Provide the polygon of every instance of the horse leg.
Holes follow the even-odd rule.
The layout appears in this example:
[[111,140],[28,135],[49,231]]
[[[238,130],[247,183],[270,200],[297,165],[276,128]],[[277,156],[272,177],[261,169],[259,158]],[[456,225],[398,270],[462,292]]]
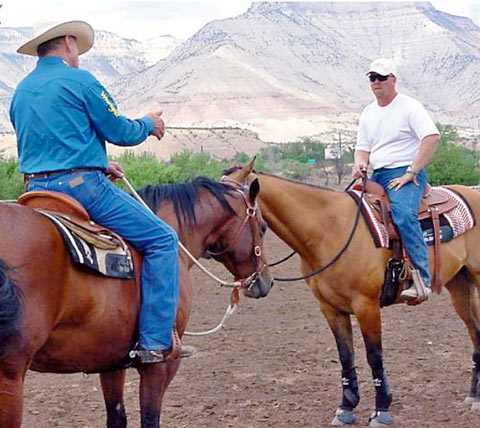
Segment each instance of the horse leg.
[[21,428],[23,405],[23,394],[24,378],[26,369],[19,369],[18,365],[12,366],[2,360],[0,371],[0,428]]
[[107,413],[107,428],[127,428],[127,419],[124,404],[124,389],[126,370],[118,370],[116,371],[99,374]]
[[141,428],[160,428],[160,416],[163,397],[168,386],[179,368],[180,359],[164,363],[144,364],[139,366],[138,370],[140,374],[140,396],[141,418]]
[[325,302],[320,301],[320,307],[333,333],[342,367],[342,404],[337,408],[335,416],[331,424],[333,426],[341,426],[355,423],[356,419],[354,412],[354,408],[359,404],[360,397],[356,372],[354,365],[354,354],[352,330],[350,315],[340,312]]
[[368,363],[371,369],[376,394],[375,403],[375,410],[370,418],[370,427],[383,427],[393,424],[393,420],[388,411],[390,405],[392,401],[392,396],[383,366],[381,331],[381,320],[379,304],[377,300],[369,299],[360,299],[354,305],[354,312],[359,324],[365,344]]
[[[480,303],[479,299],[480,277],[466,274],[462,270],[446,287],[450,293],[452,303],[457,313],[464,322],[467,328],[474,348],[473,355],[473,364],[470,390],[465,402],[472,405],[472,410],[480,410]],[[477,283],[477,290],[472,282]]]

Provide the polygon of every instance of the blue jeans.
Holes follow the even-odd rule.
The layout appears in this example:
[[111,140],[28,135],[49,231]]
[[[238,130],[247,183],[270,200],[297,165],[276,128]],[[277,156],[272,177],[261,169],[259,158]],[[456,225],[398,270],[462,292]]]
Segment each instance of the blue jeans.
[[407,167],[399,167],[397,168],[382,168],[375,170],[371,178],[374,181],[382,185],[386,191],[390,201],[393,221],[398,230],[400,237],[414,267],[418,269],[427,287],[431,286],[431,277],[429,267],[429,262],[428,247],[424,240],[420,224],[418,218],[418,211],[421,200],[428,181],[425,169],[421,170],[417,178],[418,186],[413,182],[408,182],[399,191],[387,188],[390,180],[400,177],[405,174]]
[[141,280],[142,298],[139,320],[139,345],[141,349],[164,350],[171,348],[171,332],[174,325],[179,299],[179,279],[178,238],[176,233],[170,226],[144,207],[136,200],[108,180],[103,172],[94,170],[83,172],[67,173],[29,180],[26,191],[47,190],[65,193],[77,199],[86,209],[94,221],[110,229],[126,239],[144,255]]

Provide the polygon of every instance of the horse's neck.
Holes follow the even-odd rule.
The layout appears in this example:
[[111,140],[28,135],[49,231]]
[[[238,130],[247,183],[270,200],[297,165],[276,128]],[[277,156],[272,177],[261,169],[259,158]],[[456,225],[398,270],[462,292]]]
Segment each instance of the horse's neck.
[[278,177],[267,175],[260,175],[260,193],[259,197],[263,216],[272,231],[293,249],[300,253],[304,251],[309,251],[308,246],[312,244],[313,235],[317,237],[324,231],[328,231],[331,222],[336,222],[342,213],[336,211],[335,205],[345,196],[340,193],[330,190],[282,179]]

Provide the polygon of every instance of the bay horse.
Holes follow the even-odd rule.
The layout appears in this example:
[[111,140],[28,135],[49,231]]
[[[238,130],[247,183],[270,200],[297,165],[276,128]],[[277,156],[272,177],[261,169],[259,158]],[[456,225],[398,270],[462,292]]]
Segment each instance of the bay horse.
[[[126,428],[127,422],[123,399],[125,370],[121,364],[136,343],[140,296],[136,281],[102,277],[75,266],[66,251],[60,234],[45,216],[23,205],[0,203],[0,428],[20,428],[22,419],[24,377],[28,369],[40,372],[61,373],[87,372],[100,374],[106,407],[108,428]],[[166,221],[177,231],[179,239],[197,259],[212,254],[237,278],[256,277],[245,294],[250,297],[265,297],[273,282],[263,257],[263,236],[267,228],[255,201],[259,189],[258,181],[239,191],[231,186],[203,178],[198,178],[190,182],[164,186],[148,186],[139,192],[157,215]],[[135,363],[140,376],[141,428],[159,428],[162,401],[165,391],[179,367],[180,360],[165,363],[147,364]],[[193,261],[181,252],[180,257],[180,300],[176,323],[179,336],[183,334],[190,315],[192,302],[192,286],[189,274]]]
[[[375,390],[375,410],[370,419],[370,426],[375,427],[391,425],[393,420],[388,410],[393,399],[383,365],[381,332],[380,295],[383,283],[386,263],[391,256],[391,250],[376,248],[366,222],[361,219],[351,241],[343,255],[326,270],[306,280],[334,336],[342,368],[342,399],[331,425],[338,426],[353,424],[356,419],[354,411],[360,399],[357,377],[355,367],[351,315],[356,317],[364,340],[368,363],[371,368]],[[244,167],[234,167],[226,172],[222,181],[241,183],[259,179],[261,189],[258,199],[268,227],[300,256],[302,274],[307,275],[334,259],[347,241],[357,214],[358,206],[347,193],[298,182],[265,173],[254,173],[253,160]],[[480,407],[480,224],[480,195],[472,189],[462,186],[448,186],[464,196],[474,211],[477,221],[475,228],[442,245],[442,281],[450,293],[452,303],[457,313],[465,324],[473,344],[473,366],[470,390],[465,402],[472,403],[472,409]],[[433,253],[430,249],[430,265],[433,266]]]

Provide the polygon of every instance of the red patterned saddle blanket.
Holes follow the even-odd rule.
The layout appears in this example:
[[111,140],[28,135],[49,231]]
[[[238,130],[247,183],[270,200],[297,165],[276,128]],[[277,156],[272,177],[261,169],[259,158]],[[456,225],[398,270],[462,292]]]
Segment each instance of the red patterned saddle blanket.
[[[445,242],[458,236],[470,229],[475,225],[475,217],[468,203],[463,196],[454,190],[445,186],[439,187],[431,187],[426,197],[423,198],[419,211],[419,218],[426,242],[431,246],[434,242],[432,235],[432,211],[436,210],[440,218],[441,232],[442,236],[440,241]],[[392,242],[392,234],[390,230],[393,226],[389,212],[389,206],[386,196],[370,193],[365,193],[361,209],[362,213],[371,233],[376,246],[379,248],[391,248]],[[348,192],[357,203],[362,191],[356,188]],[[382,212],[387,209],[388,212]],[[393,239],[397,238],[393,235]]]
[[[440,246],[442,242],[446,242],[457,237],[475,226],[475,218],[473,212],[466,199],[459,193],[449,186],[429,187],[421,202],[418,215],[419,220],[422,227],[424,239],[428,245],[434,245],[434,259],[435,263],[434,276],[434,288],[438,293],[441,289],[441,259]],[[380,248],[386,248],[393,249],[394,258],[398,259],[401,252],[401,242],[392,219],[389,202],[385,190],[378,184],[367,180],[364,196],[361,207],[361,211],[371,233],[376,246]],[[353,190],[348,191],[349,195],[358,203],[361,196],[361,189],[355,186]]]

